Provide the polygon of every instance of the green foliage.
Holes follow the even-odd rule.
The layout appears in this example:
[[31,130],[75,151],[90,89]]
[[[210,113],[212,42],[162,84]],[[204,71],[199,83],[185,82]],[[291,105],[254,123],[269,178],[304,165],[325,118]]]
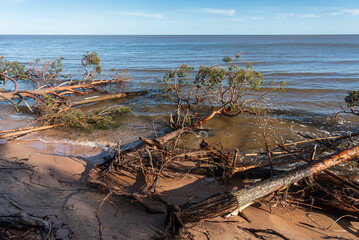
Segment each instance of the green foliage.
[[124,107],[122,106],[118,107],[114,106],[110,108],[105,108],[94,110],[92,110],[85,112],[78,108],[70,109],[62,114],[58,120],[60,122],[68,126],[75,127],[87,131],[91,131],[97,128],[100,129],[108,129],[112,127],[118,127],[121,123],[118,117],[132,110],[128,107]]
[[103,108],[95,110],[92,110],[85,112],[79,109],[71,109],[64,114],[61,118],[61,122],[69,126],[74,127],[80,128],[81,130],[90,131],[94,130],[95,128],[104,129],[108,129],[112,127],[118,127],[121,123],[119,117],[128,112],[131,112],[131,108],[122,106],[113,106],[109,108]]
[[[9,61],[3,58],[5,57],[1,56],[0,59],[0,72],[7,75],[8,76],[17,79],[23,79],[26,69],[25,65],[24,65],[17,61]],[[0,80],[4,80],[4,76],[0,76]]]
[[62,64],[64,59],[63,57],[60,57],[48,62],[49,67],[48,71],[49,75],[53,75],[58,76],[63,70]]
[[223,58],[222,61],[226,63],[228,63],[232,61],[233,59],[230,57],[227,56]]
[[206,86],[211,88],[221,83],[221,79],[225,78],[226,70],[218,66],[212,67],[213,66],[210,67],[200,66],[199,70],[196,77],[195,81],[198,85],[197,84],[198,88],[206,87]]
[[120,84],[124,83],[125,81],[130,79],[129,74],[128,76],[128,71],[125,69],[116,69],[114,68],[110,70],[110,75],[112,79],[116,82]]
[[[58,79],[64,76],[60,76],[60,74],[63,70],[62,63],[64,59],[63,57],[59,57],[54,60],[47,61],[46,59],[36,58],[32,66],[31,62],[29,68],[22,64],[17,61],[9,61],[3,58],[5,57],[0,57],[0,73],[1,73],[15,80],[15,81],[20,79],[24,80],[25,79],[31,79],[35,81],[41,80],[46,81]],[[0,76],[0,80],[4,80],[5,78],[4,76]]]
[[120,117],[126,113],[131,112],[131,108],[126,106],[114,106],[106,108],[92,109],[88,111],[84,111],[79,108],[60,108],[56,101],[51,97],[49,95],[45,102],[37,107],[38,112],[42,113],[40,120],[51,124],[55,124],[59,123],[66,126],[75,127],[87,131],[91,131],[95,129],[107,129],[113,127],[118,127],[120,124]]
[[[68,75],[63,73],[64,70],[63,65],[64,59],[63,57],[59,57],[52,60],[47,60],[44,58],[38,58],[26,65],[22,64],[17,61],[9,61],[4,58],[4,56],[0,56],[0,82],[2,82],[3,87],[7,80],[14,82],[14,91],[17,87],[16,80],[29,80],[35,83],[39,89],[43,84],[47,87],[54,87],[64,83],[70,79],[72,84],[74,74]],[[103,80],[108,81],[122,85],[126,80],[130,79],[126,70],[124,69],[113,69],[107,74],[102,74],[102,69],[100,65],[101,60],[99,57],[97,52],[86,52],[81,59],[81,63],[84,68],[83,79],[77,79],[80,80],[90,80],[92,81],[102,77]]]
[[[202,124],[215,115],[212,114],[221,114],[229,116],[236,116],[242,112],[261,113],[265,108],[262,100],[269,92],[276,91],[280,92],[284,91],[285,81],[279,84],[273,83],[274,86],[268,90],[258,92],[261,86],[264,82],[264,78],[262,74],[254,69],[250,63],[244,64],[239,61],[240,55],[236,54],[233,58],[229,57],[222,58],[224,65],[200,66],[196,74],[192,72],[193,68],[183,64],[176,70],[173,69],[166,73],[163,79],[167,86],[165,92],[162,96],[167,100],[177,104],[176,114],[171,119],[170,124],[173,129],[195,123]],[[207,117],[200,117],[194,106],[209,106],[210,113],[207,113]]]
[[[185,99],[188,105],[196,103],[197,104],[204,101],[210,102],[212,106],[217,102],[227,106],[232,109],[239,104],[239,100],[245,95],[246,95],[249,89],[258,90],[264,81],[263,75],[254,69],[252,65],[248,64],[244,67],[237,62],[241,55],[236,54],[234,58],[228,57],[223,58],[223,62],[227,64],[224,66],[219,65],[209,66],[200,66],[194,79],[191,83],[190,80],[190,72],[194,68],[184,64],[176,70],[171,70],[165,74],[164,79],[168,86],[167,93],[172,94],[168,98],[172,100],[173,102],[181,104],[180,102]],[[189,95],[184,96],[182,87],[186,87],[182,83],[193,84],[187,92]],[[282,82],[281,87],[285,86]]]
[[164,81],[167,82],[172,80],[180,82],[180,83],[189,81],[190,78],[189,73],[191,71],[195,69],[193,67],[186,64],[182,64],[178,69],[173,69],[167,72],[164,76]]
[[252,66],[248,66],[245,69],[237,65],[232,65],[225,67],[217,66],[213,66],[209,67],[201,66],[196,77],[196,83],[199,83],[201,87],[206,86],[212,88],[217,85],[222,83],[223,84],[229,84],[225,86],[231,88],[236,88],[241,87],[248,84],[254,89],[259,89],[259,88],[263,82],[263,77],[261,73],[255,70],[254,70]]
[[345,101],[347,104],[347,106],[352,108],[353,107],[359,106],[359,91],[355,90],[348,92],[348,96],[345,97]]
[[277,91],[280,93],[285,93],[285,91],[286,81],[283,81],[278,84],[277,84],[276,80],[274,80],[270,82],[271,85],[276,86],[277,86]]
[[98,56],[98,53],[96,52],[85,52],[87,53],[83,55],[82,60],[82,64],[86,71],[87,71],[87,67],[91,67],[93,68],[92,71],[94,75],[94,73],[101,74],[102,69],[100,65],[101,60]]

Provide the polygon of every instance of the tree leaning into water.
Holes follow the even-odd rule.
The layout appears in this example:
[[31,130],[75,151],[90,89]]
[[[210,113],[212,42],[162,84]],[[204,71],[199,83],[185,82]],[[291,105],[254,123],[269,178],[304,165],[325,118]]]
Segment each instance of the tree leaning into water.
[[[39,128],[27,128],[0,135],[0,138],[5,138],[19,135],[25,132],[51,128],[50,126],[56,127],[63,126],[70,126],[90,130],[95,126],[104,128],[119,125],[114,116],[130,111],[130,107],[119,105],[104,109],[94,109],[87,111],[82,110],[77,106],[114,99],[125,98],[138,95],[147,94],[147,91],[126,93],[121,91],[125,83],[130,79],[126,70],[120,69],[113,69],[107,74],[102,74],[101,61],[96,52],[87,52],[83,57],[81,61],[83,70],[83,76],[79,79],[71,74],[64,74],[62,65],[64,58],[57,58],[54,60],[38,59],[26,66],[16,61],[8,61],[2,55],[0,58],[0,101],[7,101],[12,104],[18,112],[22,104],[31,112],[35,112],[39,117],[38,122],[43,122]],[[19,89],[18,84],[21,81],[29,81],[34,84],[34,88],[30,89]],[[109,85],[117,85],[119,93],[108,93],[103,89]]]

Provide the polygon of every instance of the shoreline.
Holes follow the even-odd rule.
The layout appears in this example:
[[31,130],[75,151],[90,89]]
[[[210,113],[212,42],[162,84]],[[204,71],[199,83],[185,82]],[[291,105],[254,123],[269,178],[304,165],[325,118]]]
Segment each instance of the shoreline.
[[[0,143],[0,155],[1,165],[9,167],[0,171],[0,180],[6,182],[0,185],[0,190],[2,194],[0,215],[11,214],[20,211],[13,206],[21,208],[25,212],[38,217],[43,217],[53,224],[54,234],[59,239],[98,239],[98,221],[96,217],[97,210],[105,195],[90,187],[86,183],[86,177],[94,163],[101,161],[104,155],[98,150],[94,150],[90,147],[61,143],[46,143],[35,140]],[[336,223],[327,231],[323,230],[332,224],[339,217],[324,213],[278,203],[272,210],[272,214],[269,213],[269,205],[261,201],[246,209],[245,213],[252,223],[246,222],[243,218],[236,216],[226,220],[220,217],[203,221],[190,228],[190,232],[195,235],[197,239],[239,239],[257,239],[244,228],[259,229],[271,229],[290,239],[323,239],[328,237],[335,238],[353,239],[358,236],[359,222],[350,221],[344,218]],[[102,206],[100,214],[103,228],[103,239],[161,239],[160,235],[165,219],[165,214],[149,214],[140,206],[124,198],[112,198],[116,208],[111,204],[107,202]],[[159,186],[160,192],[173,203],[179,204],[194,200],[199,200],[234,186],[232,185],[222,185],[210,178],[201,177],[187,174],[188,178],[184,178],[179,175],[174,179],[162,180]],[[279,240],[273,235],[265,235]]]

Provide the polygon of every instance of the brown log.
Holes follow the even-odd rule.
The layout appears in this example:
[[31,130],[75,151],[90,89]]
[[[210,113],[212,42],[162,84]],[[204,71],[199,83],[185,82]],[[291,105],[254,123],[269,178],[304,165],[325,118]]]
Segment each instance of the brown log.
[[6,92],[2,93],[2,96],[0,96],[0,100],[17,99],[15,98],[27,97],[30,95],[41,95],[52,94],[57,92],[66,91],[72,91],[78,89],[91,89],[96,86],[104,84],[109,84],[114,82],[115,81],[107,80],[98,80],[100,81],[95,81],[88,83],[84,82],[72,85],[66,85],[57,87],[43,88],[24,91],[20,91]]
[[213,195],[202,201],[194,203],[171,207],[168,212],[167,219],[167,231],[174,226],[175,232],[186,223],[197,222],[203,219],[216,217],[232,210],[242,209],[248,206],[255,201],[265,196],[286,186],[288,186],[304,178],[320,172],[328,168],[348,160],[359,157],[359,145],[321,159],[296,168],[284,173],[258,182],[246,188]]
[[0,226],[5,226],[9,225],[16,228],[17,229],[23,230],[27,230],[30,228],[40,228],[47,231],[50,227],[50,223],[40,218],[32,216],[22,211],[14,215],[4,216],[0,216]]
[[45,130],[58,127],[58,126],[62,126],[62,124],[59,124],[55,125],[49,125],[38,127],[32,127],[28,129],[24,129],[16,131],[15,129],[13,132],[12,132],[1,135],[0,134],[0,139],[7,139],[12,137],[16,137],[17,136],[22,135],[33,132]]
[[109,94],[98,96],[96,96],[85,98],[79,101],[69,103],[70,107],[72,107],[86,104],[98,102],[103,101],[118,99],[131,97],[134,96],[138,96],[142,95],[147,94],[150,92],[148,91],[141,91],[137,92],[127,92],[121,93]]
[[[191,131],[191,128],[187,127],[179,129],[178,129],[167,134],[161,137],[151,140],[148,139],[149,141],[154,142],[165,144],[166,143],[177,137],[179,137],[181,134],[186,133]],[[135,152],[147,146],[147,143],[143,142],[140,137],[140,139],[142,142],[131,148],[124,151],[122,152],[124,153],[128,153]]]
[[338,214],[338,211],[340,211],[340,215],[348,215],[353,216],[359,218],[359,213],[358,209],[353,206],[347,206],[337,201],[321,199],[319,198],[313,198],[313,203],[314,205],[323,209],[327,212],[334,214]]
[[346,185],[352,188],[358,192],[359,192],[359,186],[351,182],[346,178],[336,174],[328,170],[324,170],[325,173],[339,181],[345,185]]

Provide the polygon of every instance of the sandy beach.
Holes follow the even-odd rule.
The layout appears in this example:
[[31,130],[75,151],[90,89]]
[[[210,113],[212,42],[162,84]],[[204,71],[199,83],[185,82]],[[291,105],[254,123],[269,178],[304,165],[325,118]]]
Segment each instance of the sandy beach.
[[[106,194],[102,193],[88,186],[86,182],[87,176],[94,163],[101,161],[105,153],[87,146],[60,143],[46,143],[35,140],[30,140],[9,141],[0,145],[0,206],[0,215],[11,215],[21,211],[43,219],[51,223],[51,234],[56,239],[99,239],[99,222],[96,216],[98,208]],[[275,204],[270,213],[268,204],[257,202],[244,211],[251,223],[239,216],[225,219],[221,217],[205,220],[197,224],[188,224],[188,230],[194,235],[194,239],[284,239],[271,233],[250,233],[248,229],[272,230],[289,239],[358,239],[359,233],[359,222],[343,219],[333,224],[338,217],[333,215],[282,203]],[[104,203],[99,214],[103,228],[102,233],[104,239],[162,239],[163,224],[165,220],[166,214],[149,214],[139,205],[131,202],[125,198],[111,198]],[[235,185],[223,185],[212,179],[193,175],[179,175],[175,178],[160,182],[158,189],[165,198],[172,203],[181,204],[191,201],[198,201],[215,193],[231,188]]]

